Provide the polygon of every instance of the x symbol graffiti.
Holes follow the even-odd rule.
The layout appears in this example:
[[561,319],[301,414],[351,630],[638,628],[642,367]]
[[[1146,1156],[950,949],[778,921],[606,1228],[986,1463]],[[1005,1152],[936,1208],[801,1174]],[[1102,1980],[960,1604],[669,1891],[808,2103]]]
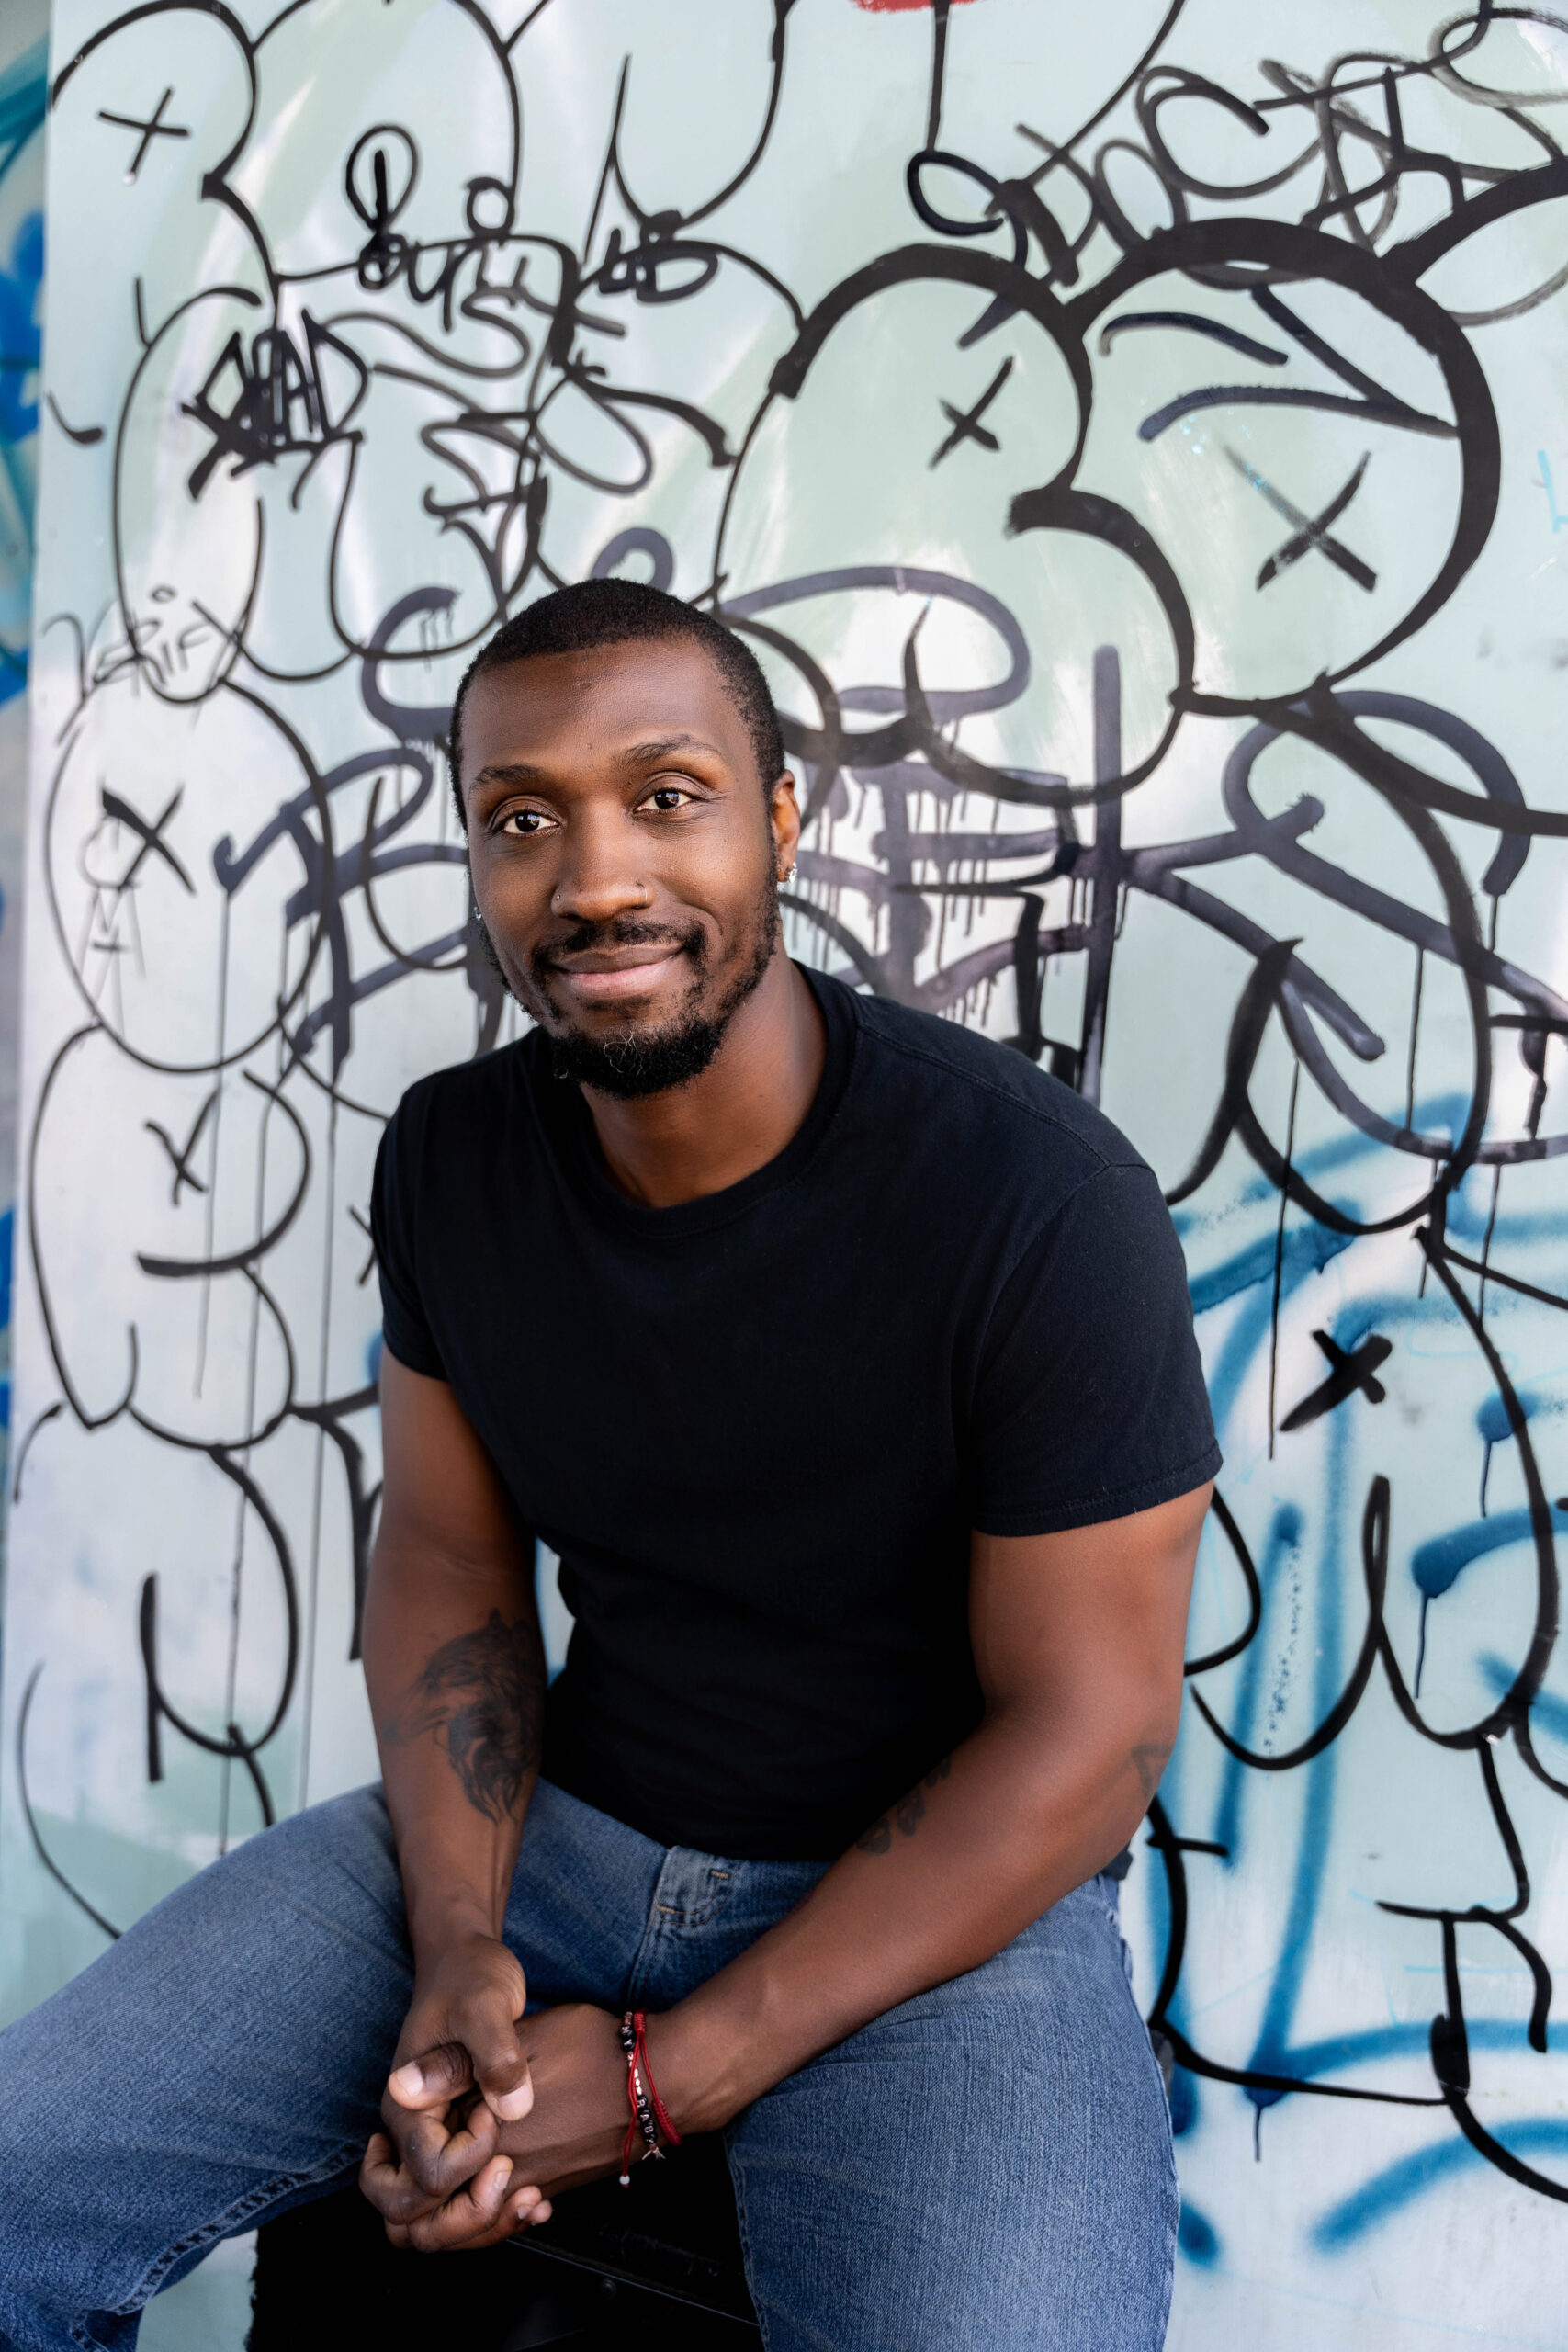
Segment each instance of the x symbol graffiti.
[[141,136],[126,176],[129,181],[134,181],[153,139],[159,136],[175,139],[186,139],[191,135],[188,128],[165,124],[161,118],[173,95],[172,85],[164,91],[151,118],[142,119],[106,110],[99,110],[98,119],[139,132]]
[[196,895],[195,886],[179,859],[162,838],[162,832],[177,809],[184,793],[180,786],[160,816],[151,824],[118,796],[104,786],[101,790],[101,806],[105,817],[129,828],[142,843],[117,887],[122,890],[131,885],[148,854],[161,856],[191,895]]
[[177,1147],[162,1125],[152,1120],[144,1121],[144,1128],[155,1136],[164,1147],[173,1167],[171,1203],[177,1207],[182,1186],[188,1185],[198,1193],[205,1193],[208,1186],[189,1169],[191,1156],[219,1098],[219,1091],[215,1088],[201,1108],[183,1147]]
[[1293,1408],[1280,1424],[1281,1431],[1290,1431],[1305,1426],[1359,1391],[1374,1405],[1385,1400],[1386,1390],[1373,1374],[1393,1351],[1392,1342],[1382,1337],[1369,1337],[1353,1353],[1343,1351],[1324,1330],[1314,1330],[1313,1336],[1332,1367],[1328,1378]]
[[979,422],[1010,375],[1014,362],[1010,356],[972,409],[961,412],[944,399],[938,402],[953,428],[930,460],[929,469],[932,469],[964,440],[972,440],[990,452],[997,452],[1000,446],[998,436]]
[[1357,495],[1371,453],[1364,453],[1346,484],[1315,518],[1308,516],[1227,444],[1224,452],[1234,467],[1293,529],[1292,536],[1260,567],[1256,584],[1259,591],[1308,551],[1316,549],[1366,591],[1375,589],[1377,574],[1371,567],[1330,534],[1329,528]]

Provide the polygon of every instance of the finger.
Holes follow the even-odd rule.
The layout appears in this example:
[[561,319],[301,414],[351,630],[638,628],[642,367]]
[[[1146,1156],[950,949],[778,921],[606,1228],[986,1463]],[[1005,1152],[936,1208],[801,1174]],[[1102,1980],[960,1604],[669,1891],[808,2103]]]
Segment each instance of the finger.
[[389,2235],[395,2225],[403,2226],[435,2209],[439,2201],[423,2193],[409,2174],[395,2161],[395,2154],[384,2134],[375,2134],[368,2144],[359,2175],[360,2190],[384,2219]]
[[525,2060],[522,2078],[510,2089],[495,2090],[486,2087],[486,2103],[501,2121],[519,2120],[529,2113],[535,2102],[534,2087]]
[[474,2074],[468,2051],[461,2042],[449,2041],[435,2046],[398,2065],[388,2077],[388,2095],[401,2108],[418,2111],[445,2106],[474,2085]]
[[359,2184],[362,2192],[372,2204],[384,2211],[383,2199],[395,2185],[400,2168],[397,2163],[390,2142],[385,2133],[376,2132],[369,2140],[360,2168]]
[[422,2251],[456,2250],[494,2242],[495,2234],[509,2234],[503,2217],[503,2200],[513,2174],[510,2158],[496,2157],[435,2211],[414,2221],[410,2226],[410,2243]]
[[452,2129],[445,2118],[426,2113],[395,2120],[392,2136],[403,2164],[422,2189],[439,2202],[473,2178],[497,2153],[495,2143],[498,2125],[483,2101],[476,2101],[470,2115]]
[[506,2202],[507,2214],[515,2229],[536,2226],[550,2218],[552,2208],[549,2201],[538,2188],[525,2188],[508,2195]]
[[502,2120],[515,2120],[529,2113],[534,2102],[534,2091],[520,2033],[522,1984],[520,1978],[517,1990],[519,2007],[514,2014],[507,1996],[493,1992],[468,2004],[459,2022],[472,2064],[473,2076],[493,2113]]
[[526,2188],[514,2193],[509,2188],[503,2196],[500,2211],[495,2221],[486,2232],[464,2240],[457,2251],[479,2250],[493,2245],[504,2244],[523,2233],[533,2224],[536,2212],[543,2200],[541,2191],[536,2188]]
[[504,2199],[502,2219],[508,2234],[513,2234],[531,2224],[537,2210],[544,2201],[541,2190],[536,2187],[516,2188],[510,2184]]

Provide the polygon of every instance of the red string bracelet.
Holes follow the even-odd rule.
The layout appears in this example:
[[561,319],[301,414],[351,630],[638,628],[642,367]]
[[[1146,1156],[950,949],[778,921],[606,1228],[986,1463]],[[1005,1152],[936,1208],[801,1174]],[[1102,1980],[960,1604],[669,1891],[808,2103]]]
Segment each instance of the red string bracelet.
[[645,2013],[627,2011],[621,2021],[620,2037],[627,2063],[627,2098],[630,2118],[622,2148],[620,2185],[629,2185],[632,2156],[638,2136],[644,2141],[644,2156],[662,2157],[660,2136],[671,2146],[679,2146],[682,2142],[654,2084],[648,2058]]

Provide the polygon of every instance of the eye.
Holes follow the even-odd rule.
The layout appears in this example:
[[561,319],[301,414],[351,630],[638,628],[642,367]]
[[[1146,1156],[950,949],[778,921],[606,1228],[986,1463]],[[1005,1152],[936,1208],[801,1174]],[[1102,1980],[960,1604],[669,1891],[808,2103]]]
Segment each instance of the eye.
[[502,832],[512,832],[514,836],[534,837],[554,820],[542,811],[530,808],[515,808],[507,811],[498,821],[495,830]]
[[647,804],[663,812],[672,811],[695,797],[686,788],[671,785],[658,786],[649,796]]

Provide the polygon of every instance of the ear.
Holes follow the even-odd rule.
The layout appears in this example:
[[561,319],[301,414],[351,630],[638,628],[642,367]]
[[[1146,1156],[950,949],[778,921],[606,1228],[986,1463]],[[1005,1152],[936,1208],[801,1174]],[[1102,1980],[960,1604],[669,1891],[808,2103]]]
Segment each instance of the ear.
[[769,816],[775,854],[775,874],[781,878],[795,865],[801,832],[801,820],[795,777],[785,771],[772,786],[769,797]]

